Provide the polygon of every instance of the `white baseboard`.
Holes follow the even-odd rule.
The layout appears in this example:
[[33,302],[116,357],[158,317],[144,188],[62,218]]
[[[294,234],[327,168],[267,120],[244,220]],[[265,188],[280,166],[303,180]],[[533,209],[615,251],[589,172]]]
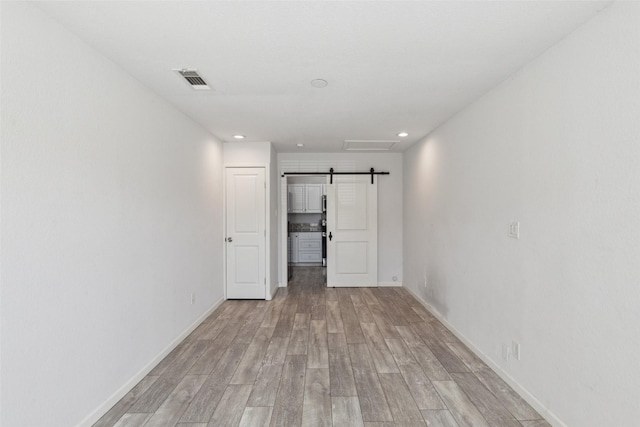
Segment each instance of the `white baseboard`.
[[83,420],[75,427],[90,427],[105,414],[137,384],[163,359],[174,349],[210,315],[217,308],[225,301],[223,297],[215,303],[201,316],[189,326],[158,354],[129,380],[104,402],[93,411]]
[[403,287],[403,286],[402,282],[395,281],[397,282],[378,282],[378,287]]
[[466,337],[451,324],[432,306],[425,301],[411,289],[405,286],[403,287],[408,291],[432,314],[441,322],[477,356],[483,361],[502,379],[531,406],[554,427],[567,427],[567,425],[545,406],[541,402],[505,371],[487,355],[478,348]]
[[279,287],[281,287],[281,285],[280,283],[276,283],[275,286],[270,286],[270,288],[268,291],[265,299],[268,300],[272,300],[272,299],[275,295]]

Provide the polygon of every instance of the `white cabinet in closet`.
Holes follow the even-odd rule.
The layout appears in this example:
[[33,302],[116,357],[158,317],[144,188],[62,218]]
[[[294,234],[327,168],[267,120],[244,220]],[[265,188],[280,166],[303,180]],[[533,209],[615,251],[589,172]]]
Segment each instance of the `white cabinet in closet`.
[[322,263],[322,241],[321,232],[296,232],[290,234],[291,262],[292,264],[301,263]]
[[322,213],[322,197],[323,193],[322,184],[290,184],[288,187],[288,213]]

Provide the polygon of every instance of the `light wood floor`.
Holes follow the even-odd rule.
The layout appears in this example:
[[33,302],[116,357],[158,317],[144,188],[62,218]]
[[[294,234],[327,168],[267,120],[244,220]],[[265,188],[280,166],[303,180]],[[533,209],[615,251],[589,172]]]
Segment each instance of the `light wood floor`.
[[201,325],[101,419],[94,426],[172,426],[193,427],[216,426],[447,426],[545,427],[549,425],[490,369],[472,353],[414,298],[403,288],[326,288],[322,267],[294,268],[294,276],[288,288],[280,289],[273,301],[226,301]]

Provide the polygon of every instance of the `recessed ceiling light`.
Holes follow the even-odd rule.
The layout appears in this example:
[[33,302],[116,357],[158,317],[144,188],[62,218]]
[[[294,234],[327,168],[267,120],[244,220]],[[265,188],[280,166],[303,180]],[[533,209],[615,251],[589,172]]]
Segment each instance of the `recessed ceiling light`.
[[409,134],[406,132],[401,132],[397,134],[397,136],[402,137],[407,137]]
[[317,88],[323,88],[327,86],[328,84],[328,82],[326,80],[322,79],[315,79],[310,82],[312,86],[316,87]]
[[243,139],[246,137],[243,135],[239,135],[240,134],[232,136],[236,139]]
[[295,145],[298,147],[304,147],[304,144],[303,143],[299,143]]

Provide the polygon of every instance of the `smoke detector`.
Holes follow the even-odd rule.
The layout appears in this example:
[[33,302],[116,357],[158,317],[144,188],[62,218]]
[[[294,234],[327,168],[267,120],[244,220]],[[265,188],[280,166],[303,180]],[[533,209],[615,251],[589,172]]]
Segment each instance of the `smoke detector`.
[[326,80],[322,79],[313,79],[315,80],[311,80],[310,84],[314,87],[319,88],[323,88],[327,86],[328,84],[328,82]]
[[174,71],[184,78],[184,79],[191,88],[195,90],[210,90],[212,89],[198,72],[197,70],[193,69],[175,69]]

